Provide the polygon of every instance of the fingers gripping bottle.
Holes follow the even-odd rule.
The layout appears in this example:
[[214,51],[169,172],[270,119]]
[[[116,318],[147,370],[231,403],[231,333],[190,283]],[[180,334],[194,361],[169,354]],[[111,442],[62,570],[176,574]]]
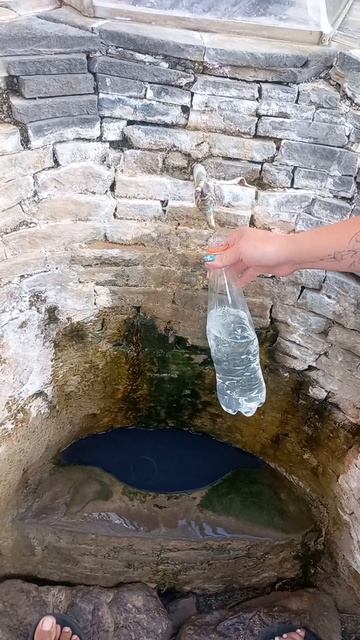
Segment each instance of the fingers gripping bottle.
[[[216,373],[218,399],[223,409],[230,414],[241,413],[246,416],[252,416],[265,401],[266,397],[266,389],[260,365],[259,345],[250,313],[243,293],[236,283],[236,275],[230,267],[211,270],[209,277],[207,329],[207,337]],[[208,253],[220,253],[227,248],[223,240],[216,239]]]

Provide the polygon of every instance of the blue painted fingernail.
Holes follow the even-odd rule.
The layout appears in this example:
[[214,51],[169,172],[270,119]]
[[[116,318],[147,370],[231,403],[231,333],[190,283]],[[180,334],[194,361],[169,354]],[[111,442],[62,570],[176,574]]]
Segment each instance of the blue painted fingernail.
[[203,258],[204,263],[205,262],[214,262],[216,260],[216,256],[211,254],[207,255]]

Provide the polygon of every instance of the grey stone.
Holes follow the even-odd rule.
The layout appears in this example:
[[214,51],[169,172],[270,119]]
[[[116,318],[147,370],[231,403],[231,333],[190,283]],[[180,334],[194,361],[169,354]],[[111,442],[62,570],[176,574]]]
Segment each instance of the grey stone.
[[337,345],[355,354],[360,357],[360,333],[357,331],[353,331],[344,328],[339,325],[335,324],[330,329],[327,335],[327,338],[330,343]]
[[276,151],[276,147],[273,141],[266,140],[254,139],[254,140],[218,134],[207,134],[205,137],[209,145],[209,155],[216,155],[225,157],[259,162],[267,160],[273,157]]
[[[345,370],[351,373],[356,379],[357,377],[360,385],[360,358],[350,351],[342,349],[339,345],[333,345],[327,349],[327,360],[324,369],[333,372],[334,368]],[[322,364],[325,360],[320,358],[317,364],[319,369],[323,369]],[[354,400],[359,402],[359,397]],[[354,333],[354,339],[356,336],[355,331]]]
[[360,103],[360,74],[357,72],[348,72],[344,75],[340,74],[336,74],[335,69],[331,76],[332,78],[341,84],[342,91],[356,104],[359,105]]
[[243,114],[255,116],[257,114],[258,104],[255,100],[243,100],[235,98],[229,98],[225,97],[201,94],[194,94],[192,104],[192,109],[199,111],[215,111],[219,110],[227,112],[231,112],[239,116]]
[[329,320],[312,312],[306,311],[300,308],[291,306],[283,303],[275,299],[272,311],[272,316],[274,319],[296,327],[299,329],[303,329],[307,327],[309,331],[316,334],[321,333],[327,330],[330,324]]
[[287,356],[289,356],[297,361],[297,366],[293,368],[296,368],[298,370],[305,370],[310,366],[314,365],[317,359],[318,355],[312,348],[308,348],[296,342],[284,339],[280,334],[275,344],[276,351]]
[[282,46],[278,44],[259,47],[256,41],[243,38],[239,38],[229,35],[205,34],[206,51],[204,61],[208,63],[215,64],[219,66],[231,66],[252,68],[259,69],[268,69],[302,67],[309,62],[309,56],[307,52],[296,52],[290,47],[286,45]]
[[139,220],[137,221],[145,220],[143,221],[150,220],[152,221],[157,220],[164,220],[165,216],[160,201],[149,200],[145,199],[144,200],[136,199],[117,199],[117,204],[115,218],[120,219]]
[[334,124],[340,124],[346,126],[347,124],[347,113],[339,109],[328,109],[320,108],[315,111],[314,120],[316,121],[329,123]]
[[66,96],[50,98],[33,99],[29,100],[11,94],[10,100],[13,116],[20,122],[27,123],[56,118],[75,116],[86,116],[97,115],[97,96],[93,95],[73,96],[70,100]]
[[48,97],[69,95],[88,94],[94,92],[94,80],[92,74],[61,74],[59,75],[43,75],[21,76],[19,79],[19,90],[22,96],[26,98]]
[[202,130],[218,132],[236,136],[243,134],[249,136],[254,136],[257,122],[257,118],[253,116],[247,116],[236,112],[220,110],[216,111],[207,111],[203,112],[192,109],[189,116],[188,125],[190,129]]
[[193,77],[191,74],[171,69],[153,65],[149,65],[122,60],[105,56],[100,56],[91,58],[89,65],[89,69],[93,72],[108,75],[112,75],[135,80],[159,84],[167,84],[181,87],[185,87],[193,82]]
[[20,132],[18,128],[11,124],[7,123],[0,123],[0,155],[16,153],[22,151],[22,147],[20,137]]
[[320,290],[323,284],[325,276],[325,271],[322,269],[302,269],[296,271],[292,274],[288,276],[289,282],[293,282],[312,289],[316,289]]
[[356,184],[354,178],[347,176],[332,176],[327,173],[303,168],[296,168],[294,174],[294,187],[297,188],[312,189],[320,191],[326,191],[338,196],[351,198],[354,194],[356,189]]
[[353,176],[357,173],[358,165],[358,158],[357,154],[351,151],[343,149],[337,149],[329,146],[290,141],[285,140],[281,143],[280,150],[276,159],[276,162],[293,166],[298,166],[313,169],[327,171],[334,175],[340,174]]
[[160,85],[150,84],[147,89],[146,96],[147,99],[152,100],[178,105],[190,106],[191,102],[191,92],[186,90],[175,87],[171,87],[164,85]]
[[103,118],[101,123],[102,139],[108,141],[118,141],[122,139],[124,130],[127,124],[126,120],[113,119],[109,118]]
[[309,104],[332,109],[338,108],[340,104],[340,96],[339,92],[324,81],[299,87],[298,104]]
[[360,60],[356,52],[346,51],[340,51],[337,58],[336,66],[344,72],[348,71],[355,72],[360,72]]
[[152,126],[131,125],[126,127],[124,131],[126,139],[135,147],[142,149],[173,150],[199,158],[207,155],[208,147],[204,140],[204,134],[201,132]]
[[100,22],[99,19],[90,18],[75,10],[67,6],[63,6],[52,11],[42,12],[40,15],[41,19],[56,23],[66,24],[70,26],[88,31],[92,31],[96,32],[96,29]]
[[345,127],[341,125],[332,125],[325,123],[303,121],[299,120],[265,117],[260,117],[257,131],[258,135],[277,138],[285,138],[291,140],[313,142],[319,144],[326,144],[332,146],[344,146],[347,142],[347,131]]
[[107,75],[96,74],[98,91],[107,94],[119,94],[125,96],[142,98],[145,97],[146,85],[139,81]]
[[342,90],[358,105],[360,101],[360,61],[358,56],[355,51],[353,52],[345,52],[343,51],[339,53],[336,63],[330,73],[331,78],[341,85]]
[[70,140],[77,138],[88,139],[96,139],[100,134],[100,121],[98,117],[92,116],[77,116],[71,117],[54,118],[29,124],[27,130],[30,141],[30,147],[35,148],[40,147],[49,143]]
[[177,640],[219,640],[223,638],[230,640],[256,640],[266,634],[267,630],[273,628],[282,623],[284,627],[290,622],[297,627],[305,626],[311,630],[320,637],[330,640],[341,640],[341,626],[338,612],[331,597],[324,593],[311,589],[306,589],[301,591],[289,592],[275,591],[267,595],[259,597],[226,609],[220,609],[193,617],[184,625],[177,636]]
[[220,180],[232,180],[236,178],[244,178],[248,181],[254,181],[260,177],[261,164],[238,160],[229,160],[218,158],[208,158],[203,163],[210,177]]
[[319,228],[325,224],[325,220],[321,221],[320,219],[313,216],[309,214],[303,212],[296,218],[295,231],[306,231],[314,229]]
[[55,56],[51,55],[37,56],[18,56],[11,58],[0,59],[0,69],[4,69],[8,75],[20,76],[21,75],[35,75],[81,73],[87,73],[87,62],[85,54],[59,54]]
[[261,97],[263,101],[271,102],[290,103],[295,103],[298,93],[298,87],[294,86],[288,86],[280,84],[271,84],[261,83]]
[[318,77],[331,67],[332,63],[328,58],[324,57],[322,61],[297,68],[282,68],[278,67],[271,69],[263,68],[223,65],[205,62],[204,69],[207,74],[249,82],[261,82],[276,83],[280,82],[287,83],[298,83],[311,81]]
[[259,191],[256,205],[254,209],[254,217],[257,226],[263,226],[286,231],[294,230],[297,217],[312,201],[314,194],[289,189],[281,192]]
[[125,136],[135,147],[162,150],[175,150],[187,154],[196,159],[212,156],[219,156],[260,162],[270,158],[276,153],[276,145],[271,141],[246,139],[214,133],[208,133],[170,128],[135,125],[125,127]]
[[193,201],[194,197],[194,190],[192,181],[184,181],[164,176],[149,175],[129,176],[123,174],[117,170],[116,175],[116,186],[115,190],[116,196],[123,198],[158,200],[178,200]]
[[326,222],[337,222],[348,218],[351,211],[351,206],[349,203],[333,198],[327,198],[316,196],[311,204],[310,208],[308,210],[312,215]]
[[164,158],[163,167],[164,172],[176,178],[181,179],[190,179],[192,174],[191,167],[191,159],[185,155],[177,151],[170,151],[170,152],[163,154]]
[[14,206],[24,199],[31,197],[34,191],[34,182],[32,177],[28,176],[23,176],[0,185],[0,211],[8,209]]
[[334,271],[334,272],[328,271],[323,286],[323,292],[328,296],[337,298],[340,302],[344,298],[348,301],[350,297],[357,305],[360,305],[360,278],[355,275],[344,273]]
[[35,17],[27,17],[5,24],[0,24],[0,38],[2,55],[6,56],[27,54],[25,55],[36,54],[63,53],[69,54],[75,52],[92,52],[98,49],[100,42],[98,36],[83,31],[63,24],[56,24],[45,21]]
[[251,210],[255,202],[255,188],[237,185],[219,184],[215,186],[216,199],[220,206],[227,207],[237,207],[243,209],[249,209]]
[[53,166],[54,164],[52,147],[50,146],[35,150],[27,150],[7,155],[0,155],[0,176],[2,176],[2,180],[7,182],[23,176],[31,176],[39,171]]
[[356,302],[344,294],[339,295],[335,295],[335,292],[330,292],[330,295],[325,295],[321,292],[316,291],[305,288],[300,297],[298,305],[310,311],[316,313],[332,320],[347,328],[356,330],[358,327],[358,310]]
[[262,99],[258,107],[258,114],[264,116],[273,116],[281,118],[290,118],[302,120],[312,120],[315,112],[315,107],[312,105],[302,105],[287,103],[281,103],[277,101],[271,101]]
[[101,116],[111,117],[116,118],[160,124],[182,125],[186,124],[187,120],[179,106],[162,103],[154,101],[129,98],[124,96],[116,95],[99,94],[99,112]]
[[130,149],[125,149],[123,156],[123,172],[128,175],[147,174],[157,174],[161,173],[163,162],[164,162],[165,154],[161,152]]
[[241,82],[204,75],[196,76],[196,81],[191,89],[194,94],[201,94],[219,96],[230,98],[254,100],[258,99],[259,88],[257,84],[249,84],[245,82]]
[[75,140],[73,141],[62,142],[54,144],[54,150],[55,156],[60,165],[65,165],[78,162],[90,161],[102,163],[107,161],[109,149],[109,144],[102,142],[92,142]]
[[0,218],[0,234],[3,235],[16,231],[31,224],[29,220],[20,205],[16,205],[8,210],[2,212]]
[[[172,625],[166,611],[154,590],[144,584],[136,583],[113,589],[105,589],[97,587],[71,587],[53,586],[39,587],[29,583],[14,580],[5,582],[1,585],[1,611],[0,634],[10,640],[15,640],[19,637],[26,636],[36,620],[40,619],[45,612],[56,610],[60,613],[65,613],[77,620],[89,639],[94,640],[99,636],[104,640],[139,640],[169,640],[172,632]],[[17,615],[20,603],[22,601],[21,614]],[[13,617],[17,618],[11,623]]]
[[128,50],[133,50],[141,53],[175,57],[195,61],[202,62],[205,49],[201,35],[196,32],[180,29],[167,28],[157,25],[129,23],[123,23],[119,21],[108,22],[99,28],[99,33],[102,41],[108,44]]
[[33,220],[44,222],[72,222],[87,221],[109,222],[112,220],[116,205],[115,199],[107,195],[87,194],[57,192],[57,193],[43,199],[31,207],[29,212]]
[[291,167],[274,164],[265,163],[262,170],[261,175],[262,181],[269,186],[276,188],[283,188],[290,187],[292,183],[293,177],[293,170]]
[[62,167],[48,170],[37,174],[35,179],[38,189],[43,193],[55,193],[58,191],[69,191],[73,193],[85,193],[104,194],[110,187],[114,178],[114,170],[91,162],[84,162],[80,163],[72,164]]

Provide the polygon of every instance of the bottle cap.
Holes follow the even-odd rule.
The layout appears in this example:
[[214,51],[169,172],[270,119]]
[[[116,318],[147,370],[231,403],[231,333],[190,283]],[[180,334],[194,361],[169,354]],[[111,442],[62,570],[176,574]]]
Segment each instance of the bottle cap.
[[216,255],[225,252],[229,247],[230,246],[228,242],[222,238],[221,237],[217,238],[216,237],[212,239],[211,240],[211,244],[208,248],[208,253]]

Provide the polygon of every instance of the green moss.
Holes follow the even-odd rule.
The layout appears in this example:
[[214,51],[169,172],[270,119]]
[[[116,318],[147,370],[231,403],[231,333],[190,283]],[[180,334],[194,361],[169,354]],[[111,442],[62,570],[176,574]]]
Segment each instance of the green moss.
[[241,469],[227,476],[223,481],[209,489],[200,504],[201,507],[219,515],[225,515],[287,534],[305,530],[312,526],[312,518],[305,502],[286,479],[282,479],[278,474],[269,469]]

